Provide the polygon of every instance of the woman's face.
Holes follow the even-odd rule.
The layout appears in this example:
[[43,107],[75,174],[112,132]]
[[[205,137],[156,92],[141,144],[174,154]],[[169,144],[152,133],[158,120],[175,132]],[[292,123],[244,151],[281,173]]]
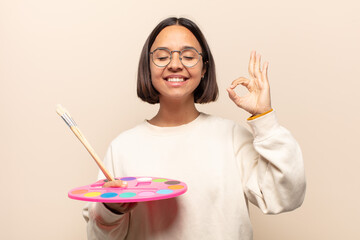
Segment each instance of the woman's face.
[[[201,81],[201,77],[205,74],[205,70],[203,67],[203,62],[201,57],[200,60],[194,67],[185,67],[180,61],[178,52],[174,52],[172,55],[172,60],[166,67],[158,67],[150,60],[150,67],[152,84],[160,94],[160,102],[165,99],[182,100],[186,100],[193,99],[193,93]],[[165,28],[158,34],[151,48],[151,52],[160,47],[165,48],[171,51],[180,51],[187,47],[194,47],[200,54],[202,51],[200,45],[195,36],[186,28],[182,26],[174,25]]]

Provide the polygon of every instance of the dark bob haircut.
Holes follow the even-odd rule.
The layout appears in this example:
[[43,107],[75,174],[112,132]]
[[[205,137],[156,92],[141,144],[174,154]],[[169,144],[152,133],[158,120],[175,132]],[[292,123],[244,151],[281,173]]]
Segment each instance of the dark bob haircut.
[[142,100],[151,104],[159,103],[159,93],[153,86],[151,81],[150,60],[149,52],[156,38],[161,31],[168,26],[177,25],[185,27],[192,32],[201,46],[203,55],[202,59],[206,72],[198,87],[194,90],[194,103],[208,103],[216,100],[218,96],[218,88],[216,80],[215,63],[209,47],[205,38],[198,26],[190,20],[185,18],[178,18],[172,17],[164,20],[159,23],[150,34],[145,43],[142,50],[139,62],[137,81],[137,94]]

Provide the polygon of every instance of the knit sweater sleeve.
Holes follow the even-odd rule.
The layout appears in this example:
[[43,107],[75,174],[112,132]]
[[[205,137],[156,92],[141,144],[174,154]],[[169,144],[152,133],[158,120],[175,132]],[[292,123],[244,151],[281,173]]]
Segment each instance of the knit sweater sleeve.
[[[83,216],[87,223],[87,235],[89,240],[99,240],[106,239],[110,240],[114,239],[119,240],[125,239],[128,231],[130,216],[131,213],[128,213],[120,215],[113,213],[105,207],[103,203],[97,202],[92,202],[85,205],[83,209]],[[104,162],[105,167],[114,175],[112,146],[110,146],[105,157]],[[105,179],[104,175],[99,171],[99,179]]]
[[292,210],[300,206],[304,199],[306,186],[304,168],[301,150],[298,144],[289,131],[283,127],[279,125],[274,110],[264,116],[248,121],[252,131],[253,138],[249,132],[245,138],[246,134],[239,126],[235,127],[234,136],[234,142],[235,152],[240,168],[244,192],[249,201],[256,205],[266,214],[275,214]]

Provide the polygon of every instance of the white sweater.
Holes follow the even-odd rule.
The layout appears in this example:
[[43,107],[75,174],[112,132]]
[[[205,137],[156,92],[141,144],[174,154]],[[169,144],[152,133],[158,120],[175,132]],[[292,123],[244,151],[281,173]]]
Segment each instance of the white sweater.
[[[109,212],[102,203],[89,203],[84,209],[84,216],[88,223],[88,239],[167,240],[213,240],[225,239],[234,240],[251,240],[253,235],[248,210],[248,200],[257,206],[266,214],[273,214],[293,210],[302,204],[305,192],[305,176],[301,150],[289,131],[279,125],[274,111],[261,117],[248,121],[253,133],[252,134],[243,127],[232,121],[201,113],[198,118],[187,124],[175,127],[158,127],[145,122],[119,135],[111,144],[104,161],[106,166],[116,177],[131,176],[149,176],[175,179],[185,182],[188,186],[188,192],[175,198],[164,200],[139,203],[130,213],[119,215]],[[101,173],[98,178],[105,178]]]

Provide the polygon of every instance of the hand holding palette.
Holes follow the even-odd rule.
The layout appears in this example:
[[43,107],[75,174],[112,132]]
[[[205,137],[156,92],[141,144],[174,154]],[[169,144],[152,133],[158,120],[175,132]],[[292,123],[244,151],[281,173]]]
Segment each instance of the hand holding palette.
[[187,191],[187,186],[185,183],[172,179],[148,177],[124,177],[117,179],[128,182],[128,186],[124,188],[117,187],[105,188],[102,187],[107,180],[100,180],[93,184],[80,187],[71,190],[68,194],[69,198],[85,201],[98,202],[118,203],[123,202],[140,202],[149,201],[172,198],[181,195]]
[[146,177],[128,177],[120,178],[120,180],[128,182],[128,186],[119,188],[115,187],[107,188],[102,187],[106,181],[113,181],[115,180],[111,174],[107,170],[102,163],[98,156],[88,142],[66,109],[59,105],[57,107],[57,112],[63,119],[77,137],[88,151],[106,178],[105,180],[100,180],[93,184],[80,187],[71,190],[68,194],[70,198],[78,200],[98,202],[139,202],[157,200],[170,198],[178,196],[186,192],[187,188],[186,184],[180,181],[162,178]]

